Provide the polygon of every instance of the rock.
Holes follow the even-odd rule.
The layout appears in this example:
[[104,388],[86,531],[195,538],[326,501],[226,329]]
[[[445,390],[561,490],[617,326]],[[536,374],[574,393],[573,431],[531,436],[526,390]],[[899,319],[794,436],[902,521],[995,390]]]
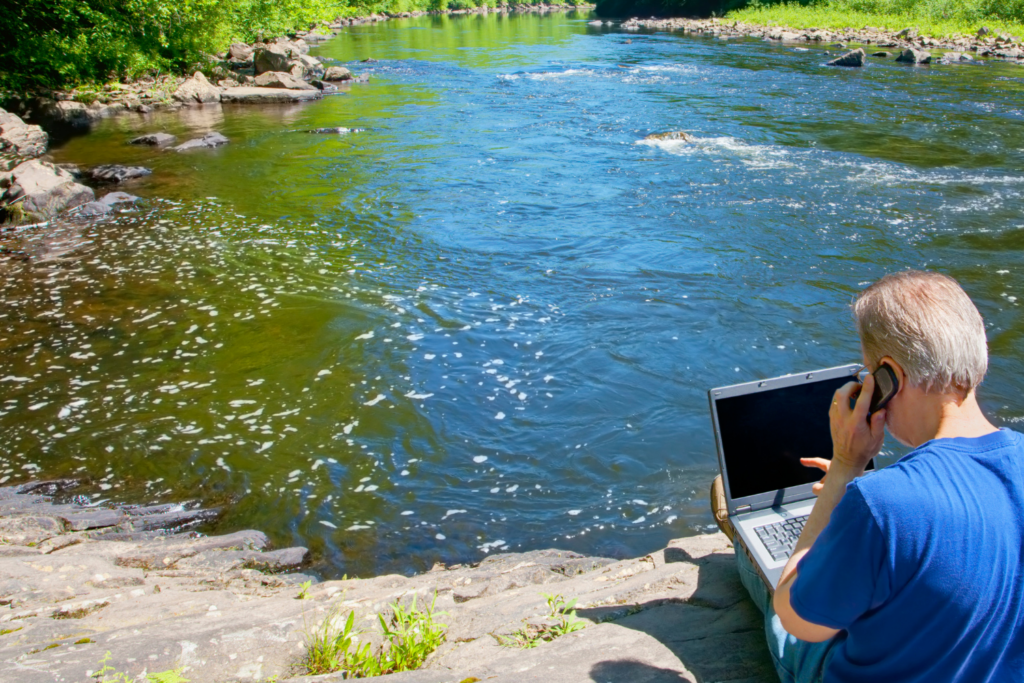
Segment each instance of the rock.
[[256,74],[258,75],[267,72],[279,72],[288,71],[291,58],[289,51],[278,45],[269,45],[255,51],[253,60]]
[[336,85],[330,84],[318,79],[310,80],[310,84],[317,88],[319,90],[325,93],[331,93],[336,92],[340,89]]
[[123,192],[111,192],[99,199],[99,202],[112,206],[127,203],[133,203],[141,201],[139,197]]
[[315,86],[309,84],[287,73],[272,71],[262,73],[256,77],[255,82],[257,87],[280,88],[294,90],[316,90]]
[[279,88],[244,87],[232,88],[224,91],[222,95],[222,103],[260,103],[283,102],[298,102],[322,98],[322,93],[314,87],[310,90],[295,90]]
[[94,168],[89,171],[89,175],[94,182],[105,183],[119,183],[136,178],[151,175],[152,171],[148,168],[136,166],[108,165],[102,165]]
[[592,21],[588,22],[588,25],[591,26],[599,27],[603,25],[603,22],[599,20],[594,20],[596,21]]
[[220,89],[211,84],[201,72],[196,71],[192,78],[188,79],[173,93],[172,97],[177,101],[190,104],[199,103],[215,103],[220,101]]
[[943,54],[939,61],[940,63],[945,65],[963,63],[974,63],[978,61],[971,56],[967,54],[959,52],[948,52]]
[[217,85],[221,88],[225,89],[230,88],[237,87],[241,84],[233,78],[226,78],[218,81]]
[[891,53],[887,51],[878,51],[871,54],[872,57],[879,58],[887,58],[891,57]]
[[18,116],[0,109],[0,153],[10,153],[23,158],[35,158],[45,153],[48,145],[48,136],[40,126],[27,124]]
[[10,172],[7,182],[7,188],[0,200],[5,204],[9,205],[16,202],[24,213],[33,220],[45,220],[53,217],[64,211],[92,201],[95,197],[93,190],[76,182],[71,174],[50,163],[34,160],[30,160],[19,165]]
[[657,134],[651,134],[645,137],[644,140],[655,141],[681,141],[690,142],[694,139],[689,134],[679,131],[672,132],[669,132]]
[[248,63],[252,61],[255,50],[254,48],[244,43],[233,43],[228,50],[228,58],[231,62],[240,63]]
[[982,38],[991,34],[993,32],[986,27],[982,26],[984,27],[979,28],[977,33],[977,37]]
[[851,67],[864,67],[866,59],[866,54],[863,49],[859,48],[828,62],[828,66]]
[[193,139],[171,149],[179,152],[202,148],[212,148],[226,144],[230,141],[224,136],[219,133],[214,132],[208,134],[201,138]]
[[110,205],[102,202],[95,201],[84,204],[75,210],[76,217],[98,217],[107,215],[113,212]]
[[297,77],[304,78],[313,78],[322,76],[324,73],[324,67],[320,61],[312,57],[303,54],[294,59],[290,62],[288,71],[295,75],[296,67],[298,67],[299,72]]
[[917,29],[908,27],[899,32],[896,37],[899,39],[912,39],[918,37],[919,34]]
[[352,74],[350,70],[344,67],[332,66],[327,68],[322,78],[325,81],[344,81],[352,79]]
[[931,61],[931,56],[928,52],[911,48],[907,48],[902,51],[896,59],[896,62],[903,63],[907,63],[915,65],[924,64],[929,64]]
[[335,127],[333,128],[319,128],[306,131],[311,134],[333,134],[342,135],[352,133],[363,132],[363,129],[352,129],[341,127]]
[[162,132],[158,132],[137,137],[129,141],[129,144],[163,147],[174,143],[177,139],[175,135]]

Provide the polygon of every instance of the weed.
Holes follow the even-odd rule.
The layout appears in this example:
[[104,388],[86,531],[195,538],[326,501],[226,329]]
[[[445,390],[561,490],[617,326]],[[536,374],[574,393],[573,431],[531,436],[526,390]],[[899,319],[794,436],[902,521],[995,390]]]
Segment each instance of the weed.
[[508,635],[493,635],[501,646],[523,649],[531,649],[543,642],[549,642],[559,637],[585,628],[587,623],[577,617],[574,608],[577,602],[576,598],[566,601],[564,597],[559,594],[541,594],[546,600],[549,612],[548,617],[557,620],[554,624],[546,625],[540,625],[528,624]]
[[390,618],[378,614],[383,636],[382,645],[375,651],[369,642],[360,644],[360,636],[365,632],[355,627],[355,612],[350,612],[339,629],[338,625],[341,617],[337,609],[332,609],[318,628],[306,631],[306,660],[304,664],[308,673],[314,675],[344,670],[350,678],[364,678],[417,669],[445,640],[446,625],[435,621],[435,617],[444,615],[435,611],[436,592],[431,606],[425,610],[417,609],[415,595],[408,609],[397,603],[392,605]]
[[[99,663],[103,665],[101,669],[92,673],[91,677],[99,683],[133,683],[138,679],[124,672],[120,672],[108,664],[111,658],[111,654],[108,650]],[[146,683],[189,683],[189,680],[181,676],[182,668],[160,672],[146,674]]]
[[308,592],[312,584],[312,580],[307,580],[300,585],[300,591],[296,599],[302,600],[311,599],[311,597]]
[[21,630],[25,627],[17,627],[19,628],[11,629],[6,629],[0,630],[0,636],[7,635]]
[[96,642],[87,637],[77,640],[74,644],[76,645],[93,643]]

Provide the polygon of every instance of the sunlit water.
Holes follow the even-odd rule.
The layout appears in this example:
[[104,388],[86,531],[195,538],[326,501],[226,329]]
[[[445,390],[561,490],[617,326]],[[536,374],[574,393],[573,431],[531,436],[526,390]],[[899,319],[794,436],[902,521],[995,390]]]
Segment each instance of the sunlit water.
[[[708,387],[858,360],[848,303],[859,289],[885,272],[906,267],[933,267],[961,279],[989,322],[992,362],[981,400],[1000,425],[1011,425],[1024,415],[1020,297],[1024,217],[1024,69],[1006,64],[918,68],[876,63],[863,70],[828,69],[821,51],[799,52],[776,44],[597,31],[572,14],[547,16],[427,18],[352,28],[315,51],[371,76],[371,83],[302,107],[216,108],[113,120],[53,151],[60,162],[144,164],[155,173],[125,188],[148,199],[144,208],[107,221],[27,234],[7,245],[35,256],[0,262],[0,426],[4,439],[0,481],[78,475],[94,500],[196,502],[225,512],[212,531],[262,528],[279,544],[307,544],[325,575],[423,570],[436,561],[477,561],[490,552],[554,546],[613,556],[645,553],[671,538],[713,529],[705,494],[717,467],[706,399]],[[232,140],[226,147],[185,154],[129,147],[131,136],[160,129],[186,137],[217,129]],[[690,132],[695,142],[645,143],[644,135],[673,130]],[[312,135],[304,131],[328,125],[364,129],[345,136]]]

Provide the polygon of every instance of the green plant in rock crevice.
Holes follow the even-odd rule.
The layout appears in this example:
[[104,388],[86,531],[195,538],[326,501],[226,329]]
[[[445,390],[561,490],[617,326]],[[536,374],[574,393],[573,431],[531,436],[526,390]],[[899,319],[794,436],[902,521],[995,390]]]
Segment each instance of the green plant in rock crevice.
[[306,657],[304,665],[308,673],[312,675],[343,671],[351,678],[363,678],[417,669],[445,641],[446,625],[435,621],[435,617],[444,616],[444,612],[436,612],[436,592],[429,609],[418,609],[416,595],[407,609],[399,603],[392,604],[390,618],[377,614],[383,637],[383,643],[375,650],[370,642],[360,643],[360,637],[366,632],[355,627],[355,613],[351,612],[339,627],[341,616],[337,608],[330,610],[321,624],[315,628],[306,630]]
[[492,634],[499,644],[505,647],[511,647],[523,649],[531,649],[543,642],[549,642],[557,638],[582,629],[587,625],[585,621],[577,617],[574,608],[577,602],[576,598],[566,601],[562,595],[543,593],[549,612],[547,617],[558,620],[553,624],[541,625],[528,624],[508,635],[502,635]]
[[[100,661],[102,668],[92,673],[91,677],[99,683],[135,683],[138,678],[117,670],[108,664],[111,658],[111,652],[107,651],[105,655]],[[184,668],[180,668],[162,672],[150,673],[146,675],[146,683],[189,683],[189,679],[180,676]]]

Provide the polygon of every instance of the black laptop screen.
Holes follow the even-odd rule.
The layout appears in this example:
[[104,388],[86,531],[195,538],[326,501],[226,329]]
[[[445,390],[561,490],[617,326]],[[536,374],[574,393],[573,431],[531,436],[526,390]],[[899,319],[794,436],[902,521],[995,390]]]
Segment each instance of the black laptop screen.
[[741,498],[818,481],[824,476],[820,470],[805,467],[798,461],[803,457],[819,457],[831,459],[832,455],[829,409],[835,391],[852,379],[848,376],[825,380],[812,380],[800,385],[716,400],[721,443],[732,498]]

